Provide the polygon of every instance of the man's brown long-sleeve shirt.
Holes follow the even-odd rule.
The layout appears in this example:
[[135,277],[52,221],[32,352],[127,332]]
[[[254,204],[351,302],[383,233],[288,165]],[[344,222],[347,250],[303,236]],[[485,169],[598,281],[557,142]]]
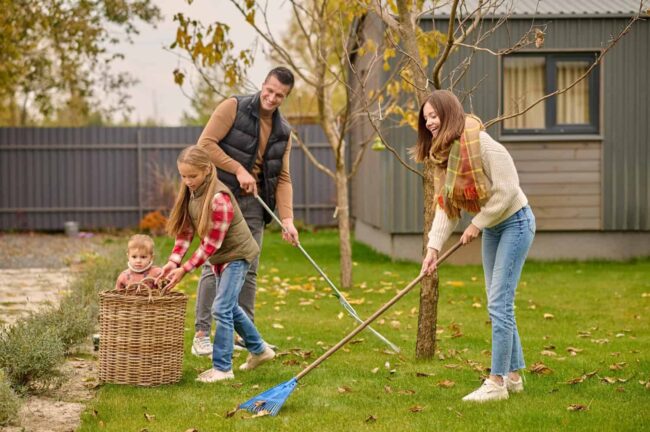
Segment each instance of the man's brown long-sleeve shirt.
[[[237,111],[237,100],[233,98],[228,98],[218,105],[204,129],[197,144],[208,151],[212,161],[218,169],[234,174],[242,165],[230,157],[217,144],[228,134],[234,123]],[[277,206],[281,219],[293,218],[292,196],[293,194],[290,173],[290,161],[291,139],[289,139],[283,158],[282,168],[275,193]],[[271,132],[272,124],[272,114],[260,110],[260,121],[259,144],[256,161],[251,174],[257,180],[262,168],[264,152]]]

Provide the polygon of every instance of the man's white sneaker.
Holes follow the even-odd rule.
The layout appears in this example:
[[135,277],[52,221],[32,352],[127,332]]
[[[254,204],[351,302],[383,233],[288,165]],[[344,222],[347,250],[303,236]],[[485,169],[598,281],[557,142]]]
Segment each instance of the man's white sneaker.
[[209,337],[205,336],[203,337],[194,337],[192,346],[191,351],[193,355],[198,356],[207,356],[211,355],[213,351],[213,347]]
[[524,390],[523,381],[521,377],[522,376],[520,376],[518,381],[511,380],[507,375],[504,379],[508,392],[513,393],[518,393],[523,391]]
[[468,402],[483,402],[501,400],[508,398],[508,392],[506,384],[500,385],[489,379],[486,379],[481,387],[461,399]]
[[200,374],[196,379],[196,381],[207,383],[211,383],[221,381],[234,379],[234,375],[232,370],[225,372],[216,369],[212,368],[205,371]]
[[256,355],[252,353],[248,355],[246,362],[241,365],[239,369],[243,371],[246,371],[254,369],[262,364],[271,360],[276,356],[275,352],[267,345],[265,345],[265,350],[260,354]]

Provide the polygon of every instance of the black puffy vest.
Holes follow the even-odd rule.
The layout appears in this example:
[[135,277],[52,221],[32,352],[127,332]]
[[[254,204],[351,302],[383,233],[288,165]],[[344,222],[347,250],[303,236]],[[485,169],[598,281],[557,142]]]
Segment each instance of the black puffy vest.
[[[253,95],[243,96],[236,96],[237,102],[237,112],[234,123],[227,135],[218,144],[225,153],[238,162],[251,173],[255,162],[259,145],[259,124],[260,92]],[[271,130],[263,158],[262,170],[258,182],[258,193],[271,209],[275,209],[276,201],[275,193],[282,168],[282,159],[290,137],[291,129],[288,123],[277,110],[273,113]],[[241,194],[239,183],[235,175],[218,169],[218,178],[229,187],[238,198]],[[271,222],[271,216],[265,213],[264,218],[266,223]]]

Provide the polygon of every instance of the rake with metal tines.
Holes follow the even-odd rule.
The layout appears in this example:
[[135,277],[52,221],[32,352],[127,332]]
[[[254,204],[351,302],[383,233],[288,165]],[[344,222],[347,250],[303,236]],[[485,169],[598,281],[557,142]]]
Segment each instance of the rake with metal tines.
[[[335,352],[341,348],[355,336],[397,302],[424,278],[426,274],[421,274],[411,282],[395,296],[339,342],[322,355],[293,378],[262,393],[239,405],[239,409],[245,409],[256,414],[265,411],[273,416],[277,415],[279,411],[296,386],[298,381],[318,366]],[[460,247],[462,244],[458,242],[445,252],[436,262],[436,267]]]
[[[340,304],[345,308],[349,315],[359,323],[363,323],[363,320],[359,316],[356,311],[337,288],[334,284],[317,264],[306,251],[299,242],[296,245],[302,253],[328,284],[334,292],[333,295],[338,299]],[[399,353],[400,351],[399,347],[391,342],[371,327],[367,327],[371,332],[391,348],[394,352]],[[255,194],[255,197],[263,207],[274,219],[284,230],[284,228],[281,221],[275,214],[259,196]]]

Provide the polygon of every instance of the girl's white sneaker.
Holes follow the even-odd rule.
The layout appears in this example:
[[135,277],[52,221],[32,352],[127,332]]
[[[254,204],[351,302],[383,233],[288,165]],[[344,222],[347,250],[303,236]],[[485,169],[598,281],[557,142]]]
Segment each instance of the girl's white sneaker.
[[500,385],[490,379],[486,379],[481,387],[461,399],[467,402],[483,402],[501,400],[508,398],[508,391],[505,383]]
[[234,375],[232,370],[225,372],[212,368],[201,373],[196,379],[196,381],[207,383],[211,383],[221,381],[234,379]]
[[507,375],[504,379],[508,392],[513,393],[518,393],[523,391],[524,390],[523,381],[522,377],[520,376],[518,381],[511,380]]

